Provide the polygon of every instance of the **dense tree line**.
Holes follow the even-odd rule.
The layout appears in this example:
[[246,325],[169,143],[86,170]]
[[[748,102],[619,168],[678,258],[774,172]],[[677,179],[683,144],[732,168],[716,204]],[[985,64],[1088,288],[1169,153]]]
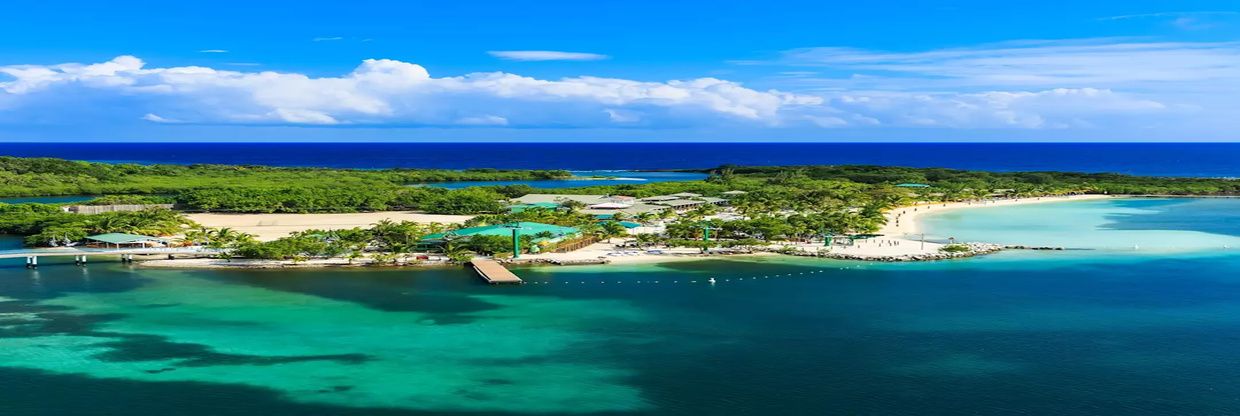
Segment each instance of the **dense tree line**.
[[195,224],[180,213],[165,209],[156,209],[128,212],[111,212],[93,215],[83,215],[64,212],[57,206],[45,204],[0,204],[0,234],[13,234],[26,236],[25,243],[31,246],[58,246],[80,241],[88,235],[107,233],[127,233],[154,236],[168,236],[180,233]]
[[186,165],[168,165],[116,164],[74,161],[50,158],[24,158],[0,156],[0,197],[76,195],[134,194],[172,194],[191,189],[230,187],[269,188],[303,188],[347,186],[382,186],[387,187],[423,183],[458,181],[535,180],[569,178],[571,173],[561,170],[508,170],[486,169],[450,170],[438,169],[341,169],[202,164]]
[[956,194],[962,197],[970,197],[999,190],[1014,194],[1106,193],[1111,194],[1180,195],[1240,194],[1240,181],[1222,178],[1193,178],[1138,176],[1108,173],[1048,172],[1003,172],[975,171],[940,168],[919,168],[859,165],[831,166],[740,167],[726,166],[712,170],[712,180],[725,181],[729,178],[764,178],[770,180],[787,180],[791,178],[805,178],[813,180],[840,180],[871,185],[891,185],[903,183],[918,183],[931,185],[936,193]]

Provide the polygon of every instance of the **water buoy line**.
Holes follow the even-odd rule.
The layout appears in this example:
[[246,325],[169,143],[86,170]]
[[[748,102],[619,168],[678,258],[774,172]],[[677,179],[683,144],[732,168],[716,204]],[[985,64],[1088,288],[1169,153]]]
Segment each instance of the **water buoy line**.
[[651,280],[644,279],[631,281],[602,279],[594,280],[555,279],[549,280],[525,280],[526,285],[559,285],[563,286],[572,285],[644,285],[678,285],[683,284],[692,285],[696,284],[703,285],[718,285],[722,283],[728,283],[775,279],[803,278],[810,277],[831,271],[858,270],[873,263],[843,267],[824,268],[808,271],[772,274],[722,277],[716,276],[697,279]]

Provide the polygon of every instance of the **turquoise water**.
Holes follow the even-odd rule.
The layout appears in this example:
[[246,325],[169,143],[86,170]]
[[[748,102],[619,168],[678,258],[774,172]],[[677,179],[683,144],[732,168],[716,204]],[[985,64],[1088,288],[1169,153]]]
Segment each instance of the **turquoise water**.
[[1055,202],[992,208],[969,208],[927,215],[921,223],[928,239],[945,239],[951,237],[961,240],[1085,249],[1142,254],[1146,252],[1200,251],[1240,249],[1240,199],[1216,198],[1131,198],[1125,199]]
[[[980,258],[932,263],[887,264],[776,257],[613,267],[603,266],[516,269],[532,285],[487,287],[463,269],[408,270],[192,271],[148,270],[99,261],[84,269],[60,262],[28,272],[18,260],[0,262],[0,397],[6,415],[81,414],[338,414],[361,415],[446,414],[867,414],[900,415],[955,414],[1240,414],[1240,347],[1240,253],[1204,245],[1194,249],[1124,251],[1110,248],[1057,252],[1010,252]],[[1220,202],[1137,200],[1046,205],[1033,212],[1045,223],[1095,224],[1101,232],[1184,241],[1203,236],[1201,214],[1240,211],[1240,201]],[[995,214],[1026,222],[1025,206],[977,210],[956,221],[963,237],[1050,238],[1045,234],[999,228],[983,234]]]
[[[482,181],[468,181],[427,183],[426,185],[453,189],[478,186],[528,185],[535,188],[548,188],[546,189],[612,185],[638,185],[659,182],[700,180],[706,178],[707,174],[688,172],[653,172],[631,171],[606,171],[576,171],[572,172],[577,179],[547,180]],[[584,179],[595,176],[600,179]]]

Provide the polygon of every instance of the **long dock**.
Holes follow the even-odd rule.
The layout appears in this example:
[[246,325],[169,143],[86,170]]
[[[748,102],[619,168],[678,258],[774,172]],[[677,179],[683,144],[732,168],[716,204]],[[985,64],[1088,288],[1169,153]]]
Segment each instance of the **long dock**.
[[470,263],[476,272],[489,284],[523,284],[524,281],[498,263],[493,260],[485,259],[473,259]]
[[0,259],[11,258],[34,257],[90,256],[109,255],[151,255],[174,254],[215,254],[216,250],[195,247],[179,248],[164,248],[133,248],[111,249],[83,248],[52,248],[8,250],[0,250]]
[[185,248],[139,248],[117,249],[79,248],[54,248],[7,250],[0,251],[0,259],[17,258],[25,257],[25,268],[30,269],[38,269],[38,257],[62,257],[73,256],[75,265],[86,266],[88,256],[119,255],[122,263],[132,263],[135,255],[166,255],[171,256],[176,254],[209,255],[219,252],[217,250],[207,249],[200,247],[187,247]]

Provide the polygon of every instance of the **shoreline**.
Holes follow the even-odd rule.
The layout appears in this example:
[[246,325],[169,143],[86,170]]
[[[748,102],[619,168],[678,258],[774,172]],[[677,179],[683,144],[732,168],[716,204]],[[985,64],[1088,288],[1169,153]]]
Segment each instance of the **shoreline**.
[[[918,220],[928,214],[935,214],[962,209],[1026,205],[1044,203],[1106,199],[1117,198],[1117,196],[1092,194],[1004,199],[923,204],[893,208],[884,213],[888,222],[877,232],[886,236],[910,237],[922,232]],[[1140,196],[1122,196],[1126,197],[1142,197]]]
[[[240,258],[230,260],[215,258],[186,258],[169,260],[165,259],[139,260],[133,264],[142,267],[165,269],[234,269],[241,270],[274,269],[358,268],[415,268],[460,267],[464,264],[455,264],[445,261],[424,261],[402,262],[394,264],[376,264],[370,259],[357,259],[352,262],[345,258],[314,259],[298,262],[287,260],[244,259]],[[779,254],[765,251],[743,252],[727,252],[701,253],[694,248],[692,253],[675,253],[659,255],[647,255],[627,257],[609,257],[603,261],[584,261],[579,259],[537,258],[523,257],[517,260],[509,259],[499,259],[500,263],[511,266],[550,267],[586,265],[623,265],[656,264],[738,257],[773,256]]]
[[[1025,205],[1030,204],[1117,198],[1109,195],[1073,195],[1069,196],[1019,198],[1010,199],[921,204],[894,208],[886,212],[887,222],[879,231],[880,237],[857,241],[849,246],[832,245],[828,247],[821,243],[790,242],[773,244],[750,252],[724,251],[705,253],[696,248],[616,249],[612,243],[604,241],[567,253],[528,254],[518,260],[506,259],[500,261],[506,264],[542,266],[560,265],[651,264],[706,260],[725,257],[788,255],[864,261],[922,261],[961,258],[987,254],[1003,250],[1003,246],[988,242],[959,242],[969,248],[960,252],[945,252],[941,250],[946,244],[918,240],[919,220],[926,215],[965,209]],[[440,267],[453,265],[444,261],[418,261],[400,264],[374,265],[370,259],[357,259],[351,263],[345,258],[316,259],[295,263],[286,260],[216,259],[151,260],[135,263],[146,267],[165,268],[257,269],[355,267]],[[652,254],[649,250],[656,250],[661,254]],[[329,214],[303,214],[308,215],[333,215]]]

